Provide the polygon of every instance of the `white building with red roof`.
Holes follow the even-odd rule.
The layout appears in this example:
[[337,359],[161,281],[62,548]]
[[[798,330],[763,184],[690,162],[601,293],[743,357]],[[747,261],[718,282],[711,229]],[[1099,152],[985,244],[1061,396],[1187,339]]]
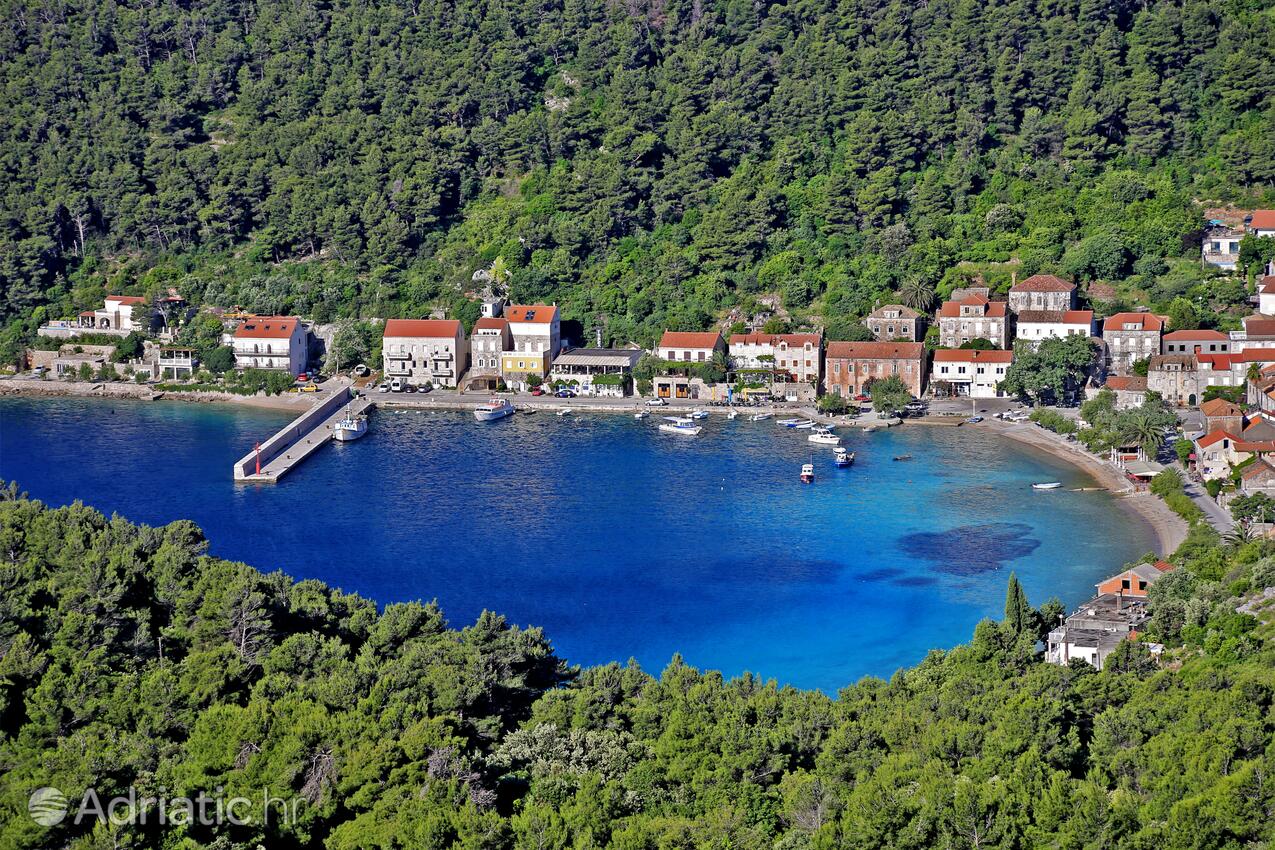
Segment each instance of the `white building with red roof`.
[[732,334],[729,339],[729,354],[734,370],[773,370],[786,376],[793,382],[818,383],[822,376],[822,335],[816,333],[771,334],[762,333]]
[[543,380],[549,373],[553,361],[561,349],[561,330],[559,310],[555,305],[532,304],[528,305],[509,305],[504,310],[504,317],[508,323],[511,347],[502,354],[501,370],[505,383],[515,389],[527,389],[534,381],[533,377]]
[[1019,313],[1025,310],[1058,312],[1072,311],[1076,306],[1076,286],[1054,275],[1038,274],[1029,277],[1011,287],[1008,296],[1009,309],[1015,313]]
[[987,339],[999,348],[1008,348],[1011,339],[1010,328],[1011,318],[1007,303],[990,301],[984,294],[973,294],[962,299],[943,302],[938,313],[940,333],[940,344],[949,348],[957,348],[961,345],[977,339]]
[[1005,377],[1013,359],[1013,351],[974,350],[950,349],[935,351],[932,372],[932,384],[936,389],[941,381],[952,395],[976,398],[1005,398],[998,385]]
[[1147,312],[1122,312],[1104,319],[1102,337],[1107,349],[1110,366],[1116,373],[1123,374],[1129,372],[1135,362],[1161,354],[1161,338],[1166,321],[1164,317]]
[[1227,476],[1232,468],[1252,456],[1250,452],[1240,451],[1241,438],[1223,429],[1216,429],[1194,439],[1196,469],[1204,479],[1209,480]]
[[1247,231],[1253,235],[1260,237],[1275,237],[1275,210],[1255,210],[1252,214],[1246,217],[1245,222]]
[[1034,344],[1044,339],[1055,338],[1063,338],[1076,335],[1092,337],[1094,327],[1093,312],[1089,310],[1068,310],[1064,311],[1025,309],[1018,312],[1015,333],[1015,340],[1026,340]]
[[428,384],[432,386],[455,387],[468,365],[469,350],[463,326],[458,320],[446,319],[388,319],[384,326],[382,347],[383,369],[385,376],[415,386]]
[[298,317],[251,316],[241,322],[233,334],[232,343],[237,369],[255,368],[286,371],[295,376],[304,370],[308,360],[308,334]]
[[147,330],[152,310],[145,297],[140,296],[110,295],[104,299],[104,308],[79,313],[79,326],[101,332],[125,334],[138,330]]
[[716,332],[679,332],[666,330],[655,350],[656,357],[671,362],[684,363],[699,363],[711,361],[715,353],[726,353],[726,345],[720,333]]

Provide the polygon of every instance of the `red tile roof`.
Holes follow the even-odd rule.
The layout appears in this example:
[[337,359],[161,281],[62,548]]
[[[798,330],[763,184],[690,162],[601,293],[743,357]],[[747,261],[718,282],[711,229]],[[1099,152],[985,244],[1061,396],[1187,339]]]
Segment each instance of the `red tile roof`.
[[713,349],[721,339],[720,332],[675,332],[665,330],[658,347],[671,348],[700,349]]
[[1275,229],[1275,210],[1255,210],[1252,215],[1249,226],[1254,229]]
[[1013,356],[1013,351],[992,350],[948,349],[935,351],[934,358],[935,362],[960,362],[971,363],[975,362],[1006,363],[1012,362]]
[[1260,315],[1247,316],[1243,321],[1246,333],[1250,336],[1275,336],[1275,318]]
[[1260,293],[1269,294],[1275,293],[1275,275],[1267,275],[1262,278],[1258,285],[1258,290]]
[[782,341],[786,342],[791,347],[803,347],[808,342],[817,348],[821,343],[822,339],[821,335],[808,333],[780,334],[751,333],[753,334],[732,334],[729,339],[730,344],[778,345]]
[[1205,367],[1213,371],[1226,371],[1231,369],[1232,364],[1239,355],[1225,354],[1205,354],[1201,353],[1195,355],[1195,359],[1200,366]]
[[112,301],[128,305],[140,305],[145,303],[146,299],[141,296],[109,295],[104,299],[107,303]]
[[553,305],[535,305],[517,305],[506,307],[505,316],[509,322],[528,323],[551,323],[557,315],[557,307]]
[[1027,278],[1011,287],[1010,292],[1070,292],[1075,289],[1075,285],[1052,275],[1038,274]]
[[292,336],[297,327],[299,321],[296,317],[254,316],[243,321],[236,330],[234,336],[238,339],[275,338],[286,339]]
[[1219,428],[1212,431],[1198,439],[1197,443],[1201,448],[1209,446],[1224,439],[1229,439],[1234,442],[1238,442],[1238,438],[1234,435],[1227,431]]
[[1237,451],[1246,453],[1275,452],[1275,441],[1241,441],[1235,442],[1235,447]]
[[1164,560],[1158,560],[1152,564],[1158,571],[1165,572],[1171,571],[1174,569],[1174,565]]
[[1214,330],[1197,329],[1195,330],[1176,330],[1164,335],[1163,340],[1168,341],[1191,340],[1202,340],[1225,341],[1229,340],[1228,335]]
[[506,328],[508,324],[507,319],[496,317],[482,317],[477,320],[474,326],[474,330],[490,330],[488,329],[502,330]]
[[1147,378],[1142,376],[1111,376],[1107,378],[1104,386],[1115,391],[1145,391],[1147,388]]
[[1237,405],[1223,398],[1214,398],[1199,405],[1199,408],[1206,417],[1229,416],[1242,415],[1243,409]]
[[1116,331],[1125,330],[1124,324],[1136,324],[1140,326],[1135,330],[1150,331],[1162,331],[1164,323],[1163,318],[1151,313],[1139,313],[1125,312],[1114,314],[1104,320],[1103,331],[1104,335],[1110,331]]
[[917,342],[854,342],[837,341],[828,343],[826,355],[830,358],[886,360],[899,359],[919,359],[924,357],[924,344]]
[[461,331],[461,325],[458,320],[436,319],[419,320],[397,319],[388,319],[385,324],[383,337],[434,338],[443,338],[454,339]]
[[942,304],[939,313],[940,317],[956,318],[961,316],[961,307],[966,306],[982,306],[986,309],[981,315],[988,318],[1001,318],[1006,315],[1007,307],[1007,302],[991,302],[985,296],[975,295],[960,301],[947,301]]

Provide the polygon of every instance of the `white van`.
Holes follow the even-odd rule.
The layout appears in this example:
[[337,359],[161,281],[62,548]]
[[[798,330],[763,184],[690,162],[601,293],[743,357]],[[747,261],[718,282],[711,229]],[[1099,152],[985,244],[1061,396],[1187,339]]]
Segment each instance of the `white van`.
[[402,380],[398,378],[393,378],[390,384],[391,391],[397,393],[402,392],[404,388],[404,384]]

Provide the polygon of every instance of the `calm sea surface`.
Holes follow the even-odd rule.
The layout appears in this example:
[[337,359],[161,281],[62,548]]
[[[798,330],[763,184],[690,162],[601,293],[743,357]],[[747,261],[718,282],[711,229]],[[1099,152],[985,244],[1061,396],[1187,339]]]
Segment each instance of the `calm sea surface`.
[[1155,545],[1147,529],[1129,518],[1106,493],[1033,492],[1032,481],[1059,480],[1072,487],[1093,483],[1071,467],[972,428],[906,427],[870,434],[842,429],[846,445],[859,454],[852,469],[836,470],[827,447],[815,447],[816,485],[798,483],[799,466],[813,455],[806,434],[765,422],[712,418],[698,439],[664,434],[627,416],[535,414],[480,426],[467,412],[376,412],[369,435],[357,443],[327,446],[276,486],[240,486],[231,481],[231,463],[289,418],[278,413],[175,402],[0,399],[0,475],[52,505],[80,501],[149,525],[189,517],[205,529],[215,555],[323,581],[381,602],[437,598],[454,627],[469,623],[486,607],[518,624],[543,626],[561,655],[584,666],[632,657],[655,673],[678,651],[692,664],[735,674],[748,670],[790,684],[834,690],[866,674],[884,675],[919,661],[929,649],[965,642],[980,617],[1000,616],[1008,573],[1015,569],[1034,605],[1055,594],[1069,604],[1088,598],[1097,580]]

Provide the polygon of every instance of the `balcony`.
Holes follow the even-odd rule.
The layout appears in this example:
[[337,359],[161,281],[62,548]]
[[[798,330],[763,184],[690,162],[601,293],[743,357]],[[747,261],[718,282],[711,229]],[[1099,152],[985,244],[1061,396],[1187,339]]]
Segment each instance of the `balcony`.
[[392,351],[384,353],[388,360],[410,360],[412,356],[411,352],[395,352]]

